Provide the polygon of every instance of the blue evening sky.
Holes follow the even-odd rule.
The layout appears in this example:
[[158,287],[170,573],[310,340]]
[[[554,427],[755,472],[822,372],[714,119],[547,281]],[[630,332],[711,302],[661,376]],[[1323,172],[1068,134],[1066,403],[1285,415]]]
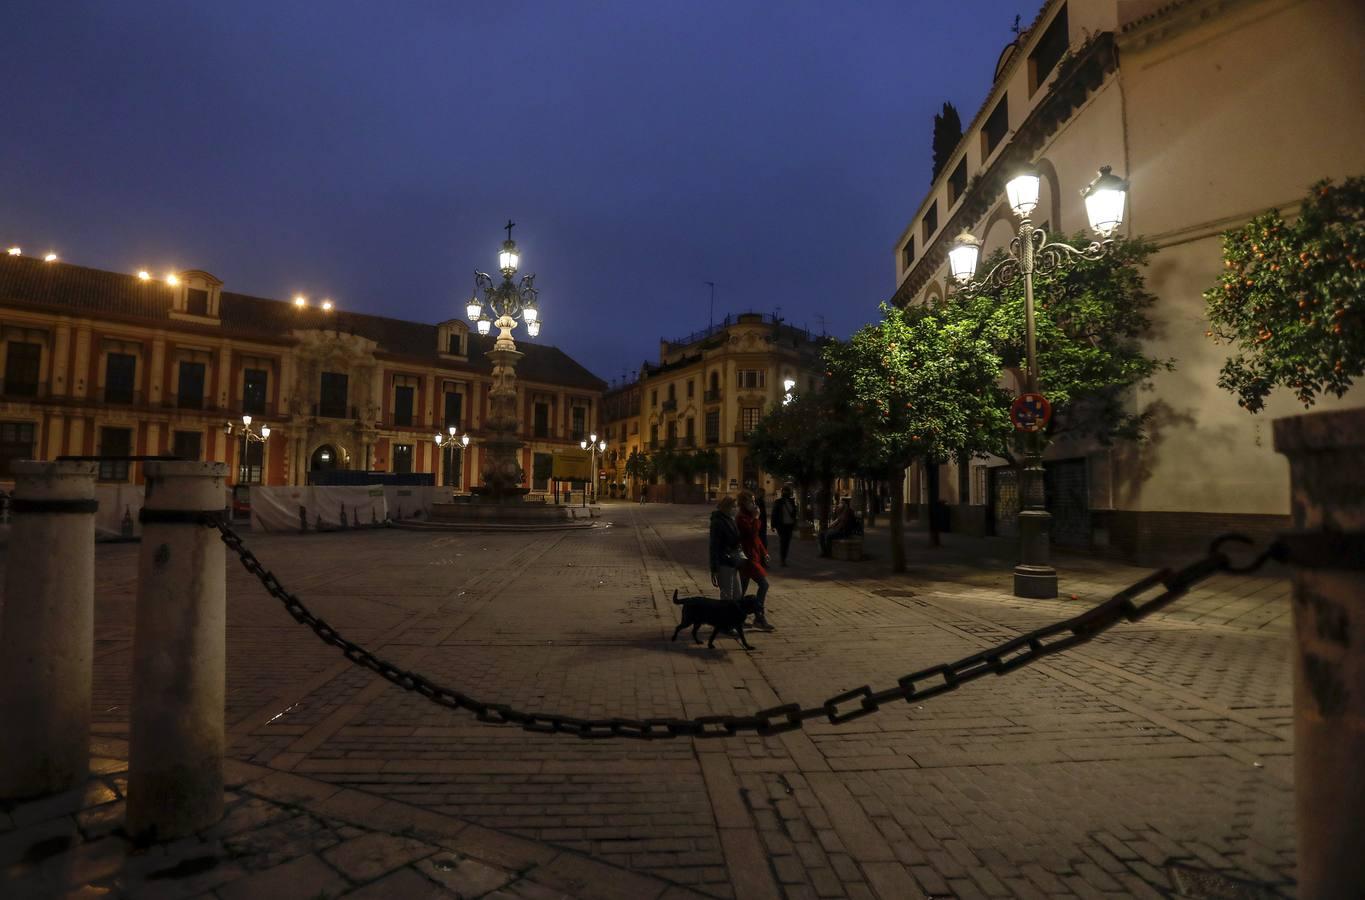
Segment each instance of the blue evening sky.
[[778,310],[791,322],[843,336],[870,319],[894,288],[893,245],[929,184],[932,116],[948,99],[968,122],[983,98],[1016,14],[1028,25],[1040,0],[757,2],[430,0],[423,2],[222,2],[11,0],[0,28],[0,242],[38,254],[52,248],[69,262],[116,270],[202,268],[226,280],[226,289],[272,297],[331,295],[342,308],[432,322],[462,314],[475,268],[493,270],[505,219],[515,218],[525,271],[536,272],[545,324],[540,341],[559,345],[607,380],[657,357],[659,337],[678,337],[708,324],[709,280],[717,283],[716,313]]

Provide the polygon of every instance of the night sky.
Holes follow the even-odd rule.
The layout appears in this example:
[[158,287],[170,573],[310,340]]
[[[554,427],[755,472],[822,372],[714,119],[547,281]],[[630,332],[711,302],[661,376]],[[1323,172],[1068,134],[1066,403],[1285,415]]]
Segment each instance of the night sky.
[[717,284],[715,316],[748,309],[780,313],[795,324],[843,336],[876,316],[876,304],[894,291],[893,245],[929,185],[932,116],[948,99],[971,121],[1017,13],[1029,24],[1041,0],[961,0],[957,2],[490,2],[87,2],[16,0],[6,5],[0,36],[0,242],[38,255],[54,249],[66,262],[124,271],[202,268],[225,279],[225,289],[275,298],[332,296],[341,308],[430,322],[462,315],[475,269],[494,270],[504,221],[514,218],[525,272],[536,272],[545,327],[539,341],[559,345],[607,380],[657,357],[659,337],[680,337],[707,324],[710,280]]

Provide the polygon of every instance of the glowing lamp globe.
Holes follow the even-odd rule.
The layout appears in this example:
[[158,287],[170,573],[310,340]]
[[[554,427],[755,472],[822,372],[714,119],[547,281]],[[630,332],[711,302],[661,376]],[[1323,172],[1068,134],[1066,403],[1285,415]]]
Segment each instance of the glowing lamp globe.
[[964,230],[954,241],[948,253],[950,272],[953,278],[958,282],[964,284],[972,279],[975,273],[981,250],[981,242],[974,235]]
[[262,425],[260,430],[263,439],[268,439],[271,431],[270,427],[267,425]]
[[477,322],[482,312],[482,305],[476,296],[471,298],[466,305],[466,312],[467,316],[470,321]]
[[1128,187],[1127,181],[1112,174],[1109,166],[1103,166],[1094,180],[1081,191],[1085,203],[1090,225],[1095,232],[1106,238],[1112,236],[1122,223]]
[[518,269],[519,259],[515,242],[509,239],[503,242],[502,248],[499,254],[499,267],[506,274],[514,273]]
[[528,335],[533,338],[537,337],[540,333],[541,325],[540,321],[535,321],[533,322],[529,322],[526,326]]
[[1038,204],[1041,180],[1036,170],[1031,165],[1019,170],[1006,184],[1007,199],[1012,210],[1021,218],[1029,216]]
[[486,317],[481,315],[477,321],[477,330],[480,335],[489,335],[491,328],[491,320]]
[[533,306],[526,306],[522,312],[522,316],[525,322],[529,325],[538,321],[538,309]]

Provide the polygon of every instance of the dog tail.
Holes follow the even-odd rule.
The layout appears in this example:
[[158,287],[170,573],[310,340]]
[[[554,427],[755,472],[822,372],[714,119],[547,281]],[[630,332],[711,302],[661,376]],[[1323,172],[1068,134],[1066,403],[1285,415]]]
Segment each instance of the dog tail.
[[678,597],[679,591],[678,589],[675,589],[673,597],[673,603],[681,606],[681,602]]

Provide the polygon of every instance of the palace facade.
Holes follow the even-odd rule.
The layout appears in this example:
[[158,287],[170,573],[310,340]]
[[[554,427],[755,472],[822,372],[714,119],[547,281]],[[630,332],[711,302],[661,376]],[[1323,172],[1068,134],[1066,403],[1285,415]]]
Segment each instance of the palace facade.
[[660,340],[659,363],[644,363],[634,381],[606,392],[603,399],[608,447],[604,467],[608,494],[636,497],[641,486],[625,474],[625,463],[633,449],[651,453],[667,448],[683,452],[709,449],[718,452],[720,467],[718,476],[697,475],[695,481],[707,493],[762,488],[770,493],[781,486],[777,478],[761,470],[749,452],[747,436],[760,419],[791,392],[814,389],[823,379],[822,339],[783,321],[757,313],[742,313],[679,340]]
[[[22,256],[2,255],[0,267],[0,478],[15,459],[51,460],[63,455],[110,457],[99,465],[101,482],[142,483],[142,465],[119,457],[165,455],[228,463],[232,484],[300,485],[334,470],[430,474],[436,482],[462,489],[479,482],[481,426],[487,412],[492,367],[484,355],[495,339],[472,333],[463,319],[433,325],[242,295],[223,290],[223,282],[207,272],[189,270],[164,281]],[[596,422],[605,383],[557,348],[524,340],[517,376],[524,468],[530,481],[537,459],[577,444]],[[472,437],[465,451],[437,448],[433,436],[451,427]],[[270,428],[265,442],[242,440],[242,415],[252,416],[252,431]]]
[[[1289,526],[1289,466],[1272,448],[1269,414],[1249,415],[1216,381],[1228,349],[1211,342],[1202,291],[1214,285],[1222,267],[1220,234],[1273,207],[1291,216],[1314,182],[1365,174],[1365,56],[1365,6],[1351,0],[1047,0],[1033,24],[998,58],[993,87],[894,246],[895,303],[906,306],[944,297],[951,289],[946,250],[964,228],[983,240],[982,260],[1014,239],[1016,225],[1003,188],[1012,169],[1031,162],[1042,175],[1042,192],[1032,218],[1058,236],[1087,230],[1081,191],[1104,164],[1131,182],[1121,236],[1146,239],[1156,247],[1145,272],[1147,287],[1157,297],[1146,352],[1176,365],[1129,398],[1130,409],[1151,412],[1148,441],[1107,446],[1074,441],[1055,441],[1044,456],[1055,544],[1141,559],[1198,554],[1213,534],[1232,529],[1263,537]],[[1001,459],[943,466],[940,480],[954,530],[1015,535],[1019,502],[1015,474]],[[1304,411],[1287,391],[1274,394],[1267,407],[1276,416]],[[909,504],[928,502],[922,466],[906,481]],[[1360,405],[1358,387],[1343,398],[1323,397],[1316,410]],[[1015,389],[1020,373],[1007,372],[1004,383]]]

